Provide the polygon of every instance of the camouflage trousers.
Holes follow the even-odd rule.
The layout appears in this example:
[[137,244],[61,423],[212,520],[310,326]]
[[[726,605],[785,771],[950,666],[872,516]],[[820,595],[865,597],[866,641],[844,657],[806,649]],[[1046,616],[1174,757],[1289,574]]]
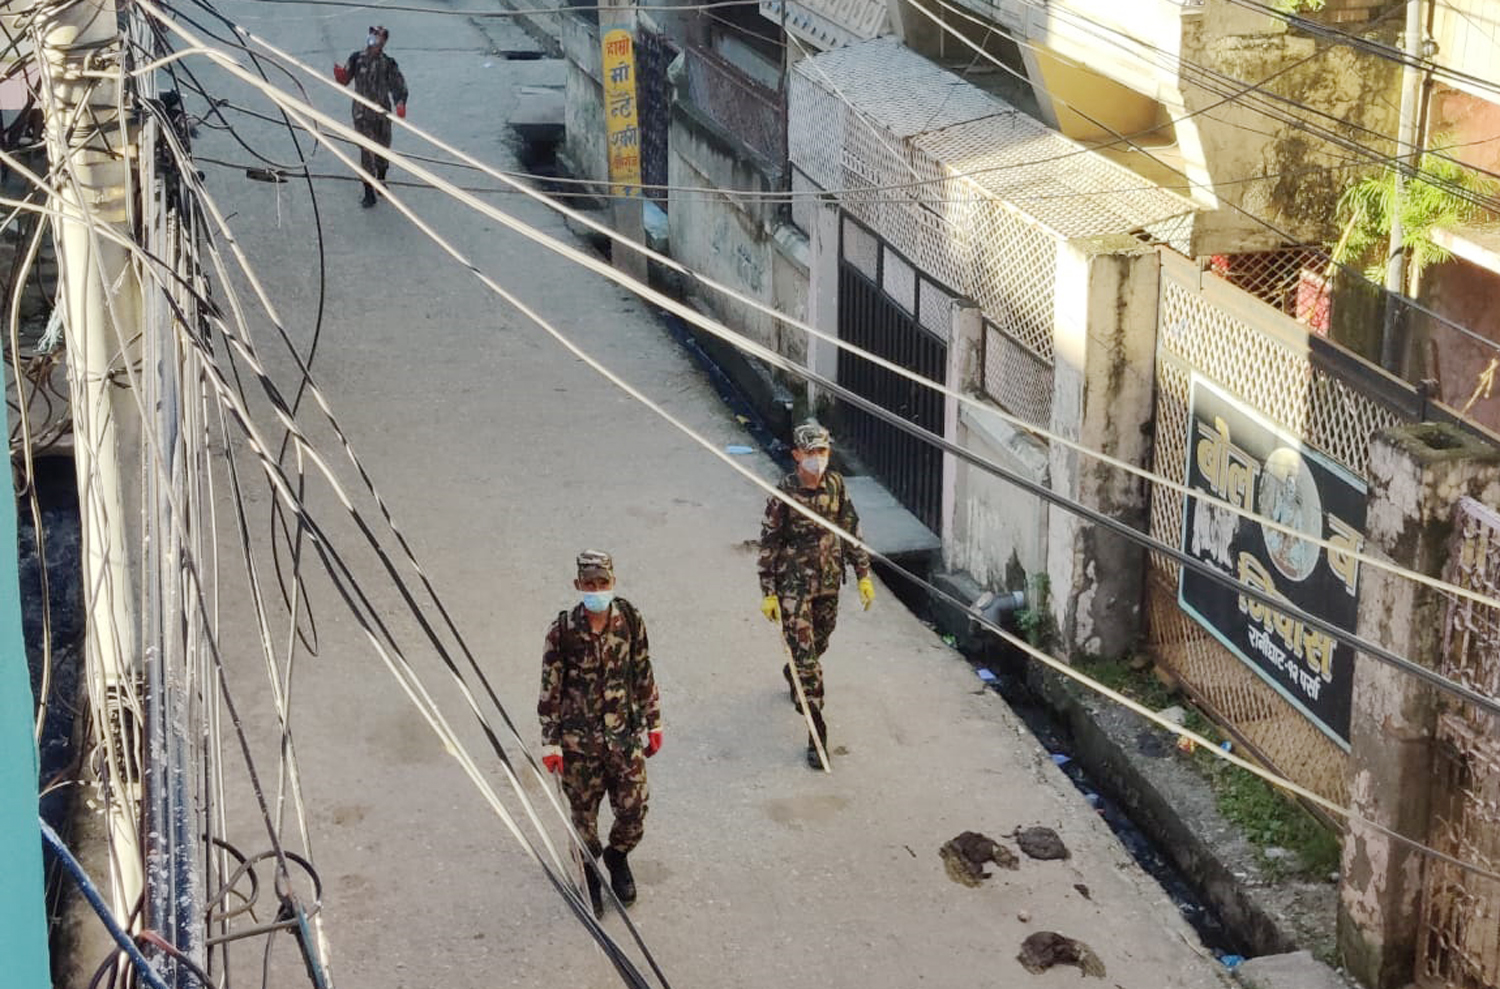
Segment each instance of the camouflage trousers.
[[[355,114],[353,124],[357,133],[384,147],[390,147],[392,139],[392,126],[389,117]],[[361,148],[360,155],[361,168],[367,173],[383,181],[386,175],[388,164],[386,159],[365,148]]]
[[574,827],[594,855],[602,851],[598,834],[598,813],[603,798],[608,795],[614,819],[609,835],[609,845],[622,853],[628,853],[638,845],[643,836],[649,796],[644,751],[638,746],[631,746],[625,751],[602,748],[588,752],[564,751],[561,785],[570,805]]
[[780,600],[783,633],[808,702],[814,709],[821,710],[824,702],[824,686],[820,658],[827,648],[829,639],[836,625],[839,599],[836,593],[808,597],[783,596]]

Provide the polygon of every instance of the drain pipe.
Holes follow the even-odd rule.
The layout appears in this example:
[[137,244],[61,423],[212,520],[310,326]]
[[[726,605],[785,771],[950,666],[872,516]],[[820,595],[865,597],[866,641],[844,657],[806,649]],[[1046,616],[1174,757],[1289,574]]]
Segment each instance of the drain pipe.
[[1011,614],[1023,608],[1026,603],[1025,591],[1019,590],[996,593],[991,591],[986,591],[969,606],[972,613],[993,625],[999,625],[1002,616]]
[[1423,39],[1423,16],[1424,0],[1408,0],[1402,45],[1405,62],[1402,74],[1400,112],[1396,145],[1396,164],[1388,257],[1385,276],[1386,301],[1382,333],[1381,366],[1402,377],[1408,360],[1407,345],[1410,327],[1410,315],[1405,300],[1408,278],[1409,253],[1400,217],[1400,210],[1407,180],[1405,168],[1420,168],[1422,150],[1418,145],[1419,122],[1423,111],[1421,103],[1425,90],[1425,73],[1416,63],[1425,57]]

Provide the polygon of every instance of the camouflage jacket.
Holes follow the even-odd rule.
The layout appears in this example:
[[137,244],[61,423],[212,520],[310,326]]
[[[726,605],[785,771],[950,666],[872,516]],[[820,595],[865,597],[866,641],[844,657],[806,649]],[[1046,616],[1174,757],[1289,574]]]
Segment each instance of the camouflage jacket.
[[[859,579],[868,576],[870,569],[869,555],[865,550],[849,543],[773,497],[768,500],[760,534],[759,575],[762,594],[818,596],[837,592],[843,581],[845,562],[852,564]],[[779,490],[857,538],[862,538],[858,514],[848,496],[844,478],[838,472],[826,471],[817,489],[804,490],[796,472],[789,474],[778,485]]]
[[660,702],[649,655],[648,636],[638,612],[623,598],[614,599],[604,629],[596,636],[589,624],[588,613],[581,603],[553,622],[546,636],[538,711],[543,746],[559,746],[566,751],[626,750],[643,744],[642,733],[661,728]]
[[[352,85],[358,94],[389,111],[394,105],[407,101],[408,91],[402,74],[396,61],[382,52],[373,58],[363,51],[356,51],[350,56],[346,65]],[[377,112],[356,101],[353,104],[353,115],[356,120],[380,116]]]

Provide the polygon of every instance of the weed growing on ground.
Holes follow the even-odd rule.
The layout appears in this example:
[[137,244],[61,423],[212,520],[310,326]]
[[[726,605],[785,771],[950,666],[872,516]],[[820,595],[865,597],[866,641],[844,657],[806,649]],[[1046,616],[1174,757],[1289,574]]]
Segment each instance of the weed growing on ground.
[[[1272,878],[1295,877],[1324,880],[1339,868],[1340,837],[1294,800],[1289,799],[1260,778],[1203,750],[1192,756],[1192,765],[1205,777],[1215,795],[1219,811],[1259,850],[1263,866]],[[1154,674],[1150,665],[1124,660],[1092,660],[1079,668],[1101,683],[1155,711],[1178,703],[1186,712],[1185,727],[1219,746],[1226,738],[1221,731],[1184,698],[1177,695]],[[1265,851],[1277,847],[1293,853],[1289,858],[1269,858]]]

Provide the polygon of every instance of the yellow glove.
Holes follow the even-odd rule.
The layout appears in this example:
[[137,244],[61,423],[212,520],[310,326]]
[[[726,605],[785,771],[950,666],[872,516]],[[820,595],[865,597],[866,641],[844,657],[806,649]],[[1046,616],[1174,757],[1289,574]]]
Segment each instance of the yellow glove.
[[761,607],[761,611],[768,621],[775,623],[781,622],[781,616],[778,597],[773,594],[764,596]]
[[872,579],[869,577],[863,577],[858,580],[858,590],[860,599],[864,610],[868,611],[875,599],[875,591]]

